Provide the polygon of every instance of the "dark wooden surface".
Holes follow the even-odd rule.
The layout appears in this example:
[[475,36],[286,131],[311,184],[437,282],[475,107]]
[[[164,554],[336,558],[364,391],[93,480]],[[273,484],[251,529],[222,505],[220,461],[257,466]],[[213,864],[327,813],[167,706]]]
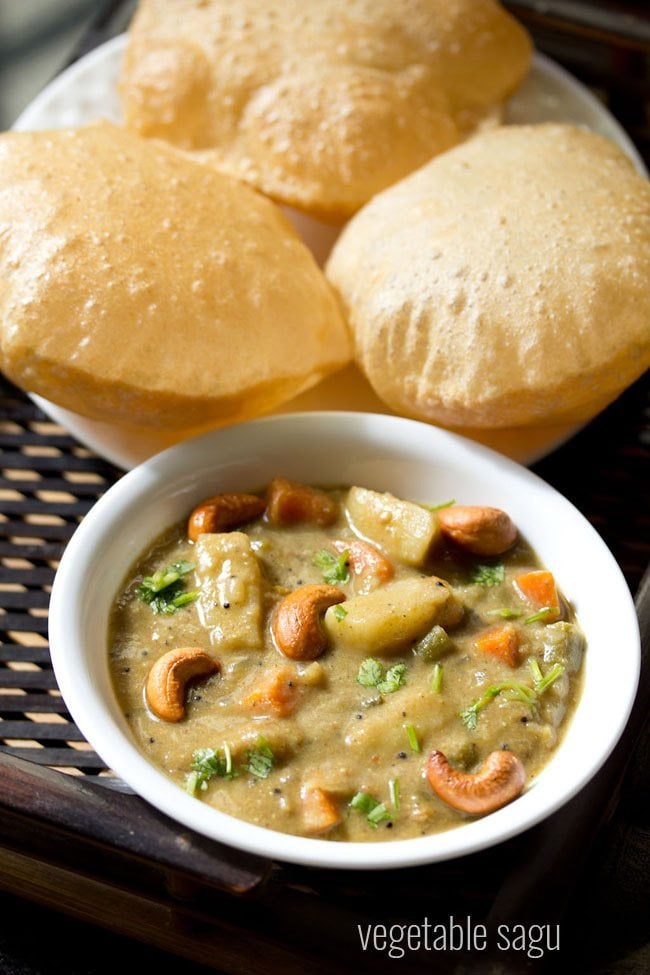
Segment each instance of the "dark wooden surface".
[[[261,858],[241,857],[180,829],[105,778],[101,761],[80,737],[56,691],[45,640],[47,595],[58,557],[79,519],[118,473],[47,422],[15,389],[0,389],[0,448],[3,457],[0,501],[1,713],[6,739],[0,759],[0,892],[0,907],[0,972],[4,975],[101,975],[119,965],[198,975],[200,971],[255,973],[402,971],[534,971],[558,967],[557,956],[538,963],[519,956],[493,958],[421,956],[398,962],[360,953],[356,925],[365,920],[388,923],[471,914],[475,921],[560,921],[562,928],[561,967],[595,975],[649,972],[648,925],[650,898],[650,736],[644,724],[649,704],[647,659],[640,697],[623,740],[599,776],[568,806],[533,830],[493,850],[447,864],[383,874],[334,873],[275,865]],[[535,466],[537,471],[575,502],[605,538],[635,591],[648,562],[649,387],[642,380],[566,446]],[[648,158],[648,110],[647,5],[558,0],[509,3],[534,32],[538,45],[593,85],[626,125]],[[102,21],[85,42],[89,48],[122,27],[129,4],[102,4]],[[24,756],[74,772],[68,776],[19,761]]]

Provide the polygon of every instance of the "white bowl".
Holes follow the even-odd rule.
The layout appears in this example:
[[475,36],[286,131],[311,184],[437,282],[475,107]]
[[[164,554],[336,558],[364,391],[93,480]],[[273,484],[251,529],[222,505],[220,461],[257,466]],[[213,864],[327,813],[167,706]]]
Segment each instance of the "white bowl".
[[[631,596],[615,560],[590,524],[565,498],[523,467],[471,441],[411,420],[375,414],[313,413],[271,417],[215,431],[173,447],[143,464],[115,484],[87,515],[66,549],[53,588],[50,611],[50,645],[56,677],[68,707],[79,728],[108,765],[150,803],[188,827],[232,846],[281,860],[324,867],[372,869],[415,865],[463,855],[505,840],[542,820],[573,797],[603,764],[623,730],[636,693],[640,659],[638,626]],[[261,486],[277,474],[312,483],[354,483],[434,502],[452,497],[462,503],[494,505],[506,509],[572,603],[587,637],[583,693],[574,717],[550,763],[520,798],[496,812],[443,833],[401,841],[347,843],[290,836],[238,820],[191,797],[153,766],[137,748],[116,700],[109,675],[107,637],[109,610],[130,566],[166,526],[182,519],[206,495]]]

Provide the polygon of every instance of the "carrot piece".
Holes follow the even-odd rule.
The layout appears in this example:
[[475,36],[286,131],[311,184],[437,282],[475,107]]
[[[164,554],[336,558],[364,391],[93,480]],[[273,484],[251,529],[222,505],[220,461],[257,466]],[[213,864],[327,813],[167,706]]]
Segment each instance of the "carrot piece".
[[242,706],[248,710],[262,714],[272,714],[279,717],[285,717],[291,714],[295,708],[298,700],[299,685],[296,673],[287,667],[264,676],[260,681],[241,701]]
[[337,520],[339,509],[337,502],[324,491],[279,477],[272,480],[267,490],[267,508],[266,517],[272,525],[284,525],[311,522],[324,526],[332,525]]
[[492,627],[480,634],[475,641],[475,648],[481,652],[492,655],[512,667],[516,667],[519,662],[519,651],[520,639],[518,631],[511,623],[507,623]]
[[338,806],[329,793],[318,787],[306,787],[301,790],[301,797],[303,805],[303,824],[306,832],[313,835],[325,833],[337,826],[342,820],[342,815]]
[[554,622],[561,617],[559,596],[553,574],[547,570],[535,570],[515,577],[515,585],[523,597],[529,601],[536,609],[555,609],[557,612],[549,612],[545,617],[545,622]]

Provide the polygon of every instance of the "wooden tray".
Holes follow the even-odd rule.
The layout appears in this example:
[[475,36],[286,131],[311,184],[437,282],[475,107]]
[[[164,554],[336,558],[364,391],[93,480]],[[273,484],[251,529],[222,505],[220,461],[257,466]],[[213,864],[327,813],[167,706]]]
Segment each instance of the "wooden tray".
[[[579,973],[594,971],[604,958],[633,958],[647,922],[648,873],[638,869],[647,806],[648,736],[640,738],[650,702],[648,651],[650,584],[647,578],[637,597],[644,636],[644,665],[639,696],[625,735],[601,773],[571,803],[533,830],[490,851],[430,867],[374,874],[329,872],[280,865],[219,846],[188,831],[155,812],[111,775],[69,719],[50,666],[46,636],[49,590],[60,555],[75,526],[120,472],[79,445],[8,382],[0,382],[0,802],[0,888],[227,973],[376,972],[399,965],[402,972],[488,970],[489,958],[413,954],[398,962],[360,949],[357,925],[369,922],[403,923],[471,916],[475,922],[564,921],[563,962],[573,954]],[[535,466],[537,472],[571,499],[588,516],[613,551],[633,591],[638,588],[650,555],[647,496],[650,431],[650,386],[642,380],[571,442]],[[508,4],[534,28],[546,51],[607,91],[613,107],[624,100],[626,120],[648,160],[647,118],[649,26],[640,6],[637,21],[615,17],[615,3],[544,3]],[[499,955],[495,971],[540,971],[540,963],[524,957]],[[90,37],[91,45],[106,39],[105,24],[121,30],[120,4],[110,4],[111,18]],[[644,970],[629,960],[625,971]]]

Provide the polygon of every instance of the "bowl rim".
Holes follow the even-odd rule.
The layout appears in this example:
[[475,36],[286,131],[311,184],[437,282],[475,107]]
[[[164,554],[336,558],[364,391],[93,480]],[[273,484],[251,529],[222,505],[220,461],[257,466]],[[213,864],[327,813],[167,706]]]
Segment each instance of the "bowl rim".
[[[503,842],[539,823],[573,798],[600,769],[613,750],[627,722],[636,696],[640,666],[640,638],[634,603],[618,564],[600,536],[573,504],[539,476],[489,448],[426,423],[397,416],[340,411],[317,411],[268,416],[213,430],[170,447],[122,476],[95,504],[74,533],[63,554],[52,589],[49,618],[50,651],[56,679],[71,716],[83,734],[107,764],[143,798],[177,822],[215,840],[254,854],[308,866],[368,870],[415,866],[463,856]],[[614,582],[618,581],[615,603],[623,614],[629,645],[626,683],[617,689],[620,705],[602,750],[582,764],[569,785],[546,801],[523,802],[535,789],[527,790],[519,800],[497,812],[449,830],[412,839],[369,842],[340,842],[295,836],[252,824],[221,812],[187,795],[179,786],[149,762],[133,740],[118,727],[92,681],[83,645],[81,615],[85,579],[98,556],[97,547],[102,535],[107,538],[123,516],[142,498],[142,487],[149,488],[185,455],[218,440],[240,434],[242,444],[248,431],[266,427],[287,427],[345,423],[347,432],[361,438],[368,435],[367,427],[380,427],[386,453],[397,448],[400,432],[408,432],[430,439],[429,448],[438,453],[446,445],[470,454],[480,467],[486,463],[500,469],[499,476],[518,479],[561,505],[591,537]],[[217,455],[214,461],[216,478],[223,459]]]

